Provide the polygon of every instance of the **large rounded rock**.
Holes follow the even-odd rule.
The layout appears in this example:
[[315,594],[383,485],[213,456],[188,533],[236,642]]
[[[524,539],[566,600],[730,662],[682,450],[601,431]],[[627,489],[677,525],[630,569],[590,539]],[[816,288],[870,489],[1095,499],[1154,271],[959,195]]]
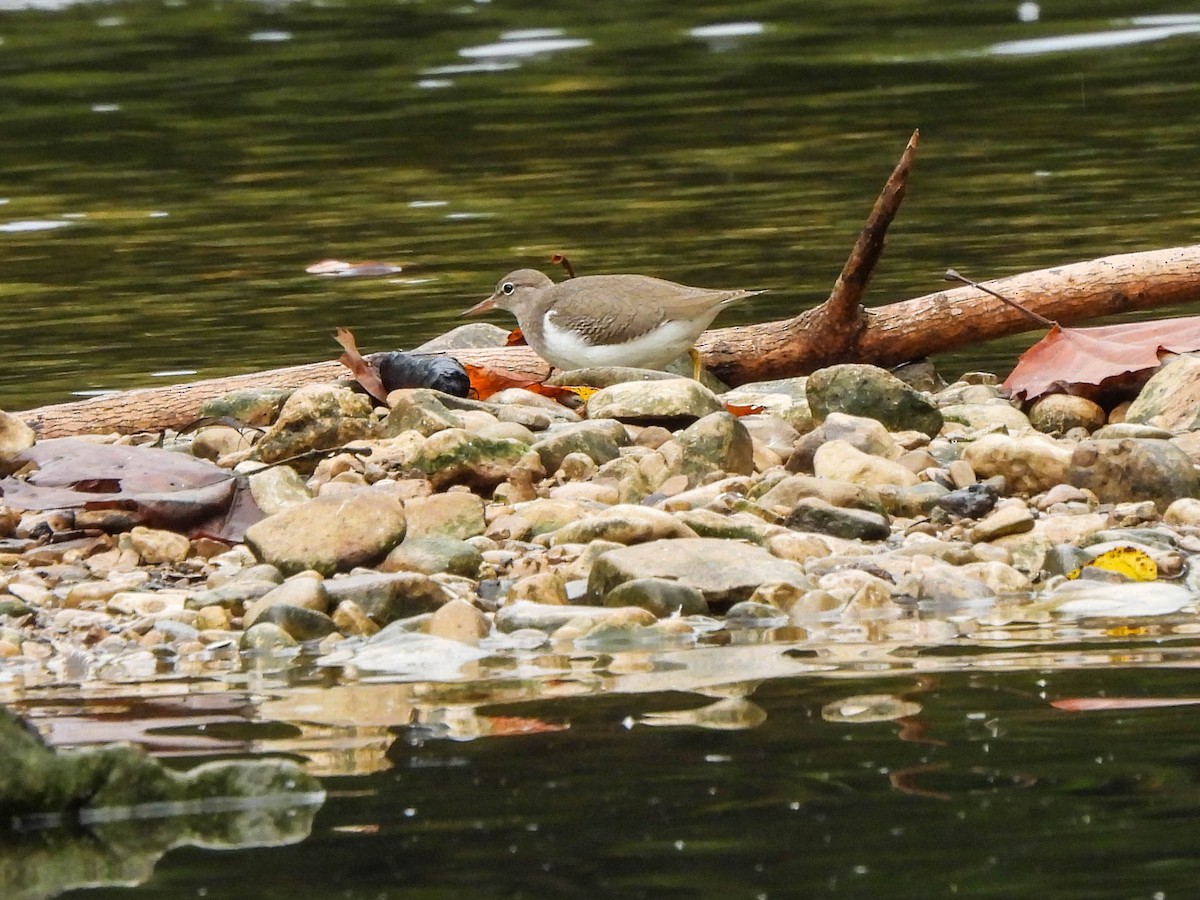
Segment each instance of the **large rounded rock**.
[[407,527],[406,538],[411,539],[430,537],[451,538],[464,540],[484,533],[486,527],[483,500],[477,495],[464,491],[457,490],[448,492],[410,499],[405,504]]
[[1029,420],[1032,426],[1039,431],[1049,433],[1065,433],[1074,428],[1083,428],[1090,432],[1094,432],[1106,423],[1105,411],[1096,403],[1086,398],[1065,394],[1052,394],[1039,398],[1029,409]]
[[[595,463],[601,465],[618,457],[622,446],[628,444],[629,440],[622,427],[613,420],[600,420],[560,426],[532,445],[532,449],[537,452],[547,474],[558,470],[566,456],[572,453],[582,453]],[[607,422],[618,427],[613,429]]]
[[[32,428],[21,419],[16,416],[4,411],[0,411],[0,475],[8,475],[15,469],[8,463],[18,454],[34,445],[36,436]],[[22,463],[14,463],[18,468]]]
[[808,403],[815,417],[823,421],[830,413],[839,412],[871,418],[880,422],[890,431],[916,430],[931,437],[938,435],[943,423],[942,415],[929,399],[880,367],[862,364],[844,364],[821,369],[809,376],[806,385]]
[[672,615],[694,615],[707,613],[708,605],[700,591],[690,585],[662,578],[640,578],[624,582],[603,596],[603,605],[610,607],[624,607],[635,606],[648,610],[660,618]]
[[447,407],[441,400],[444,395],[437,391],[426,388],[392,390],[387,399],[391,409],[382,426],[383,437],[392,437],[411,430],[427,436],[448,428],[463,428],[463,420],[458,414]]
[[890,521],[886,515],[868,510],[834,506],[813,496],[802,500],[793,507],[786,520],[789,527],[806,532],[815,532],[853,540],[883,540],[890,536]]
[[359,490],[342,494],[316,498],[259,521],[246,530],[245,539],[258,558],[289,574],[310,569],[326,574],[372,563],[380,558],[403,539],[406,526],[403,507],[400,501],[382,491]]
[[801,565],[777,558],[763,549],[738,542],[708,538],[686,538],[658,541],[607,551],[593,563],[587,587],[591,596],[602,598],[619,585],[639,578],[663,578],[680,582],[700,591],[709,605],[720,610],[749,597],[760,584],[773,581],[807,586],[808,580]]
[[521,442],[507,439],[494,439],[471,434],[461,429],[446,429],[427,438],[411,464],[414,468],[428,477],[437,490],[453,484],[465,484],[477,490],[489,490],[505,480],[529,448]]
[[1004,400],[996,399],[985,402],[944,405],[939,408],[946,423],[955,423],[973,431],[993,429],[999,426],[1011,432],[1022,432],[1031,429],[1030,420],[1025,414]]
[[909,487],[916,485],[920,480],[911,470],[897,462],[862,452],[846,441],[834,440],[821,445],[813,457],[814,472],[817,477],[870,487],[880,487],[886,485]]
[[1148,381],[1126,412],[1125,423],[1149,425],[1175,432],[1200,430],[1200,358],[1183,354],[1173,359],[1157,371]]
[[575,543],[587,544],[595,540],[605,540],[629,545],[668,538],[695,537],[695,532],[672,515],[657,509],[629,504],[622,504],[565,525],[549,534],[548,540],[551,545]]
[[384,572],[417,572],[429,575],[443,573],[475,578],[483,559],[479,550],[465,541],[452,538],[432,537],[406,538],[402,543],[391,550],[378,568]]
[[835,506],[863,509],[882,513],[884,509],[882,498],[877,490],[860,485],[803,475],[792,475],[779,481],[758,498],[759,505],[769,510],[787,512],[804,498],[815,497]]
[[818,449],[824,444],[831,441],[845,441],[864,453],[892,460],[900,456],[900,451],[894,439],[881,423],[873,419],[834,412],[829,414],[821,425],[797,441],[787,465],[788,471],[812,473],[813,469],[813,459]]
[[271,463],[310,451],[331,449],[368,436],[372,429],[370,418],[372,407],[368,397],[334,385],[314,384],[298,388],[286,401],[276,421],[256,446],[257,457],[264,462]]
[[370,572],[332,578],[324,582],[331,605],[337,606],[349,602],[355,604],[377,625],[385,626],[396,620],[434,611],[453,598],[448,590],[428,575],[415,572],[381,573]]
[[1071,457],[1069,484],[1091,490],[1103,503],[1114,503],[1150,500],[1162,511],[1178,498],[1196,496],[1200,486],[1191,459],[1177,445],[1165,440],[1124,439],[1120,440],[1090,440],[1080,442]]
[[1018,437],[996,434],[991,434],[974,441],[965,448],[962,455],[981,479],[1002,476],[1010,492],[1030,495],[1042,492],[1067,481],[1072,464],[1073,445],[1038,434],[1031,434]]
[[749,433],[737,418],[724,410],[704,416],[680,433],[675,439],[682,452],[681,472],[693,479],[700,480],[714,472],[747,475],[753,473],[753,444]]
[[683,418],[698,418],[723,409],[723,405],[714,393],[692,379],[675,378],[670,380],[629,382],[615,384],[597,391],[587,402],[587,414],[589,419],[608,418],[632,421]]

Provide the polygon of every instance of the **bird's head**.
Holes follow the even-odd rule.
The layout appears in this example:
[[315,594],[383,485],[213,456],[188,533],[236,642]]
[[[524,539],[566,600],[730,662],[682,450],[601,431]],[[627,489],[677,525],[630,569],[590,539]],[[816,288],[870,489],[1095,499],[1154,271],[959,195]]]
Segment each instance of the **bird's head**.
[[478,314],[494,309],[501,309],[511,312],[520,317],[521,313],[537,301],[543,291],[553,286],[551,279],[541,272],[533,269],[523,269],[511,272],[498,282],[492,295],[459,315],[465,316]]

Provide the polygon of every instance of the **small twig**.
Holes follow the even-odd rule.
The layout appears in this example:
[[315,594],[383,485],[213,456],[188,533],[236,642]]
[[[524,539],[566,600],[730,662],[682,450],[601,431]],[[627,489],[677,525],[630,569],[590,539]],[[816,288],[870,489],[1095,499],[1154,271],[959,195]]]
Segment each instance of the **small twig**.
[[564,254],[556,253],[551,256],[551,263],[562,266],[566,272],[568,278],[576,278],[573,266],[569,259]]
[[280,466],[299,462],[303,463],[322,460],[340,454],[345,454],[360,458],[370,456],[373,451],[368,447],[357,447],[342,446],[333,448],[309,450],[289,457],[264,464],[259,468],[247,474],[256,474]]
[[973,287],[998,299],[1032,318],[1040,324],[1049,327],[1056,327],[1059,323],[1043,316],[1008,298],[993,290],[962,275],[952,268],[945,272],[943,279],[947,281],[957,281]]

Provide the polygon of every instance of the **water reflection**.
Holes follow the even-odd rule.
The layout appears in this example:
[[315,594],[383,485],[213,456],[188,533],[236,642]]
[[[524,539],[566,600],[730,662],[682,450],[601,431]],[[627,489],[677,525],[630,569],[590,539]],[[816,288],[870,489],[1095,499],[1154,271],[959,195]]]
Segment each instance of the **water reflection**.
[[1200,24],[1192,23],[1153,27],[1137,27],[1084,34],[1065,35],[1003,42],[992,46],[988,52],[998,56],[1013,55],[1023,55],[1105,49],[1164,40],[1181,35],[1200,34]]

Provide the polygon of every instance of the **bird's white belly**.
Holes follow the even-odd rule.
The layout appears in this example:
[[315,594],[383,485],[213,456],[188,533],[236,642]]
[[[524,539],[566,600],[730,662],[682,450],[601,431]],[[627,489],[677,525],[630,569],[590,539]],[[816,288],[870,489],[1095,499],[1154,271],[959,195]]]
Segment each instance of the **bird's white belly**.
[[581,338],[577,333],[556,327],[552,311],[544,319],[542,346],[533,348],[544,358],[555,366],[564,369],[605,366],[631,366],[645,368],[661,368],[691,349],[698,334],[695,323],[672,321],[664,324],[648,333],[621,344],[593,345]]

